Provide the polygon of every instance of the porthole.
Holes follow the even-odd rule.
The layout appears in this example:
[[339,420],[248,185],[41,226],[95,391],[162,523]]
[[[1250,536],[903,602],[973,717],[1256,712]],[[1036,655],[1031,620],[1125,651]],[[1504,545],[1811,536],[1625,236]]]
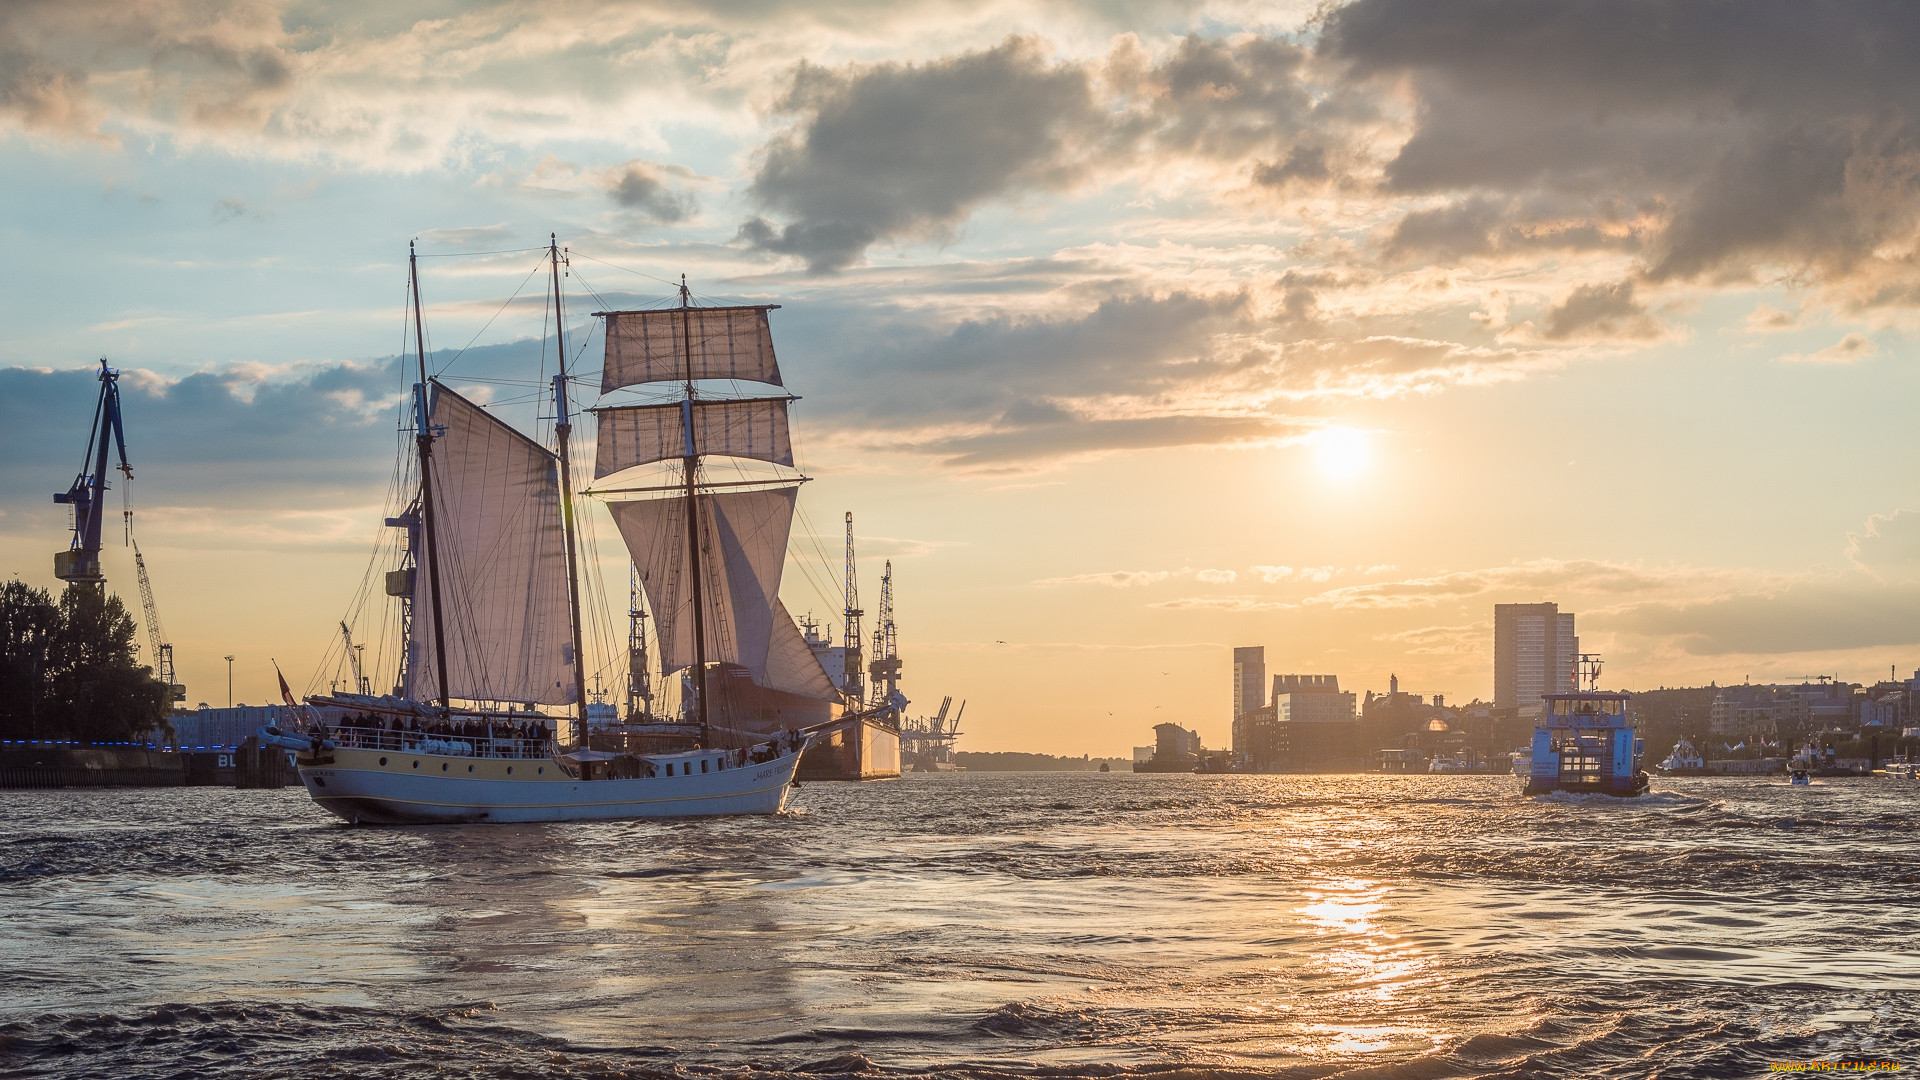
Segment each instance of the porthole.
[[417,770],[420,764],[418,760],[414,760],[412,763],[412,768]]
[[674,765],[670,763],[666,767],[666,775],[670,777],[674,775]]
[[442,762],[442,768],[443,772],[448,771],[449,767],[448,763]]
[[537,767],[537,775],[544,775],[544,767]]
[[513,774],[513,766],[510,765],[506,767],[506,774],[510,776]]
[[381,757],[379,760],[379,764],[383,767],[387,765],[388,761],[387,757]]
[[701,769],[702,773],[708,772],[708,759],[702,759],[701,764]]
[[474,765],[470,764],[467,767],[467,772],[471,774],[474,772]]

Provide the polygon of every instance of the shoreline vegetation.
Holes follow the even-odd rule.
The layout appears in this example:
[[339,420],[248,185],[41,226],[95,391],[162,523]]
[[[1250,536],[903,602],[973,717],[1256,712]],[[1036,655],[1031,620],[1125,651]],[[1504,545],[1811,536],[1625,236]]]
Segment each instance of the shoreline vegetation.
[[98,745],[142,741],[150,731],[170,732],[171,694],[150,667],[138,662],[135,623],[119,598],[95,589],[70,585],[56,598],[46,590],[32,587],[16,578],[0,584],[0,740],[70,740]]

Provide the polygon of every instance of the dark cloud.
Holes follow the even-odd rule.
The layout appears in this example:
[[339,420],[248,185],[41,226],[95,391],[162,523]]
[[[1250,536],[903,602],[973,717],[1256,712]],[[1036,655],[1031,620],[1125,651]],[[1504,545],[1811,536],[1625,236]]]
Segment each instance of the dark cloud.
[[681,221],[691,216],[695,209],[694,199],[686,193],[674,191],[660,175],[657,167],[648,162],[635,160],[617,168],[608,176],[609,196],[619,205],[659,224],[669,224]]
[[1686,651],[1695,655],[1774,654],[1829,651],[1920,643],[1920,584],[1887,585],[1865,580],[1837,579],[1799,583],[1774,594],[1748,594],[1692,604],[1646,604],[1619,614],[1581,617],[1599,629],[1616,629],[1675,638]]
[[[195,374],[171,383],[141,372],[125,371],[121,384],[127,448],[142,499],[196,505],[259,502],[294,506],[317,490],[344,491],[377,487],[392,466],[395,407],[405,387],[393,368],[341,364],[278,377],[262,377],[243,370]],[[79,470],[98,393],[98,381],[91,370],[48,371],[0,367],[0,495],[9,501],[50,502],[52,492],[65,489]]]
[[804,257],[815,273],[846,267],[882,237],[948,236],[970,211],[985,200],[1011,191],[1056,189],[1077,180],[1085,168],[1086,137],[1104,126],[1085,70],[1049,63],[1034,40],[1011,38],[996,48],[917,65],[887,64],[834,71],[803,63],[778,109],[799,119],[796,127],[765,145],[750,194],[764,209],[792,220],[782,228],[758,217],[743,225],[741,236],[758,249]]
[[[803,423],[821,423],[829,432],[856,432],[871,446],[934,456],[963,469],[1013,469],[1063,457],[1166,446],[1235,443],[1274,437],[1289,430],[1269,417],[1203,415],[1180,405],[1189,389],[1210,379],[1233,377],[1241,360],[1220,350],[1219,337],[1246,331],[1251,317],[1247,296],[1176,293],[1165,297],[1112,296],[1088,310],[1051,316],[986,315],[934,330],[909,312],[818,307],[779,312],[791,383],[807,398],[796,414]],[[806,357],[835,356],[831,377],[805,375]]]
[[1441,6],[1412,0],[1358,0],[1329,16],[1320,49],[1361,78],[1405,80],[1419,100],[1413,134],[1387,166],[1385,183],[1393,193],[1454,193],[1457,210],[1403,223],[1399,244],[1412,244],[1424,231],[1435,254],[1485,252],[1505,223],[1525,220],[1518,198],[1545,195],[1586,204],[1591,232],[1569,231],[1567,241],[1599,246],[1622,231],[1601,227],[1609,217],[1644,215],[1653,226],[1635,239],[1648,280],[1750,276],[1755,261],[1814,271],[1829,280],[1870,278],[1865,302],[1895,302],[1911,294],[1911,267],[1875,254],[1885,243],[1910,237],[1920,216],[1920,78],[1910,60],[1920,53],[1920,7],[1892,0],[1854,3],[1765,0],[1742,4],[1599,0],[1540,5],[1522,0],[1475,0]]
[[1184,157],[1229,164],[1255,183],[1277,187],[1328,182],[1345,171],[1348,151],[1336,148],[1347,126],[1373,115],[1369,99],[1341,90],[1316,97],[1307,80],[1310,52],[1284,41],[1256,36],[1226,42],[1191,36],[1157,67],[1130,38],[1100,64],[1052,63],[1033,39],[1011,38],[996,48],[914,65],[886,64],[830,70],[803,64],[779,107],[797,123],[765,145],[750,194],[770,216],[748,219],[738,236],[757,250],[804,257],[814,273],[837,270],[857,262],[869,245],[889,239],[945,239],[974,210],[990,200],[1070,187],[1101,169],[1125,169]]
[[1657,336],[1658,326],[1634,298],[1635,286],[1630,280],[1614,283],[1595,283],[1576,287],[1564,302],[1550,309],[1547,314],[1544,334],[1548,339],[1562,340],[1576,336],[1642,338]]

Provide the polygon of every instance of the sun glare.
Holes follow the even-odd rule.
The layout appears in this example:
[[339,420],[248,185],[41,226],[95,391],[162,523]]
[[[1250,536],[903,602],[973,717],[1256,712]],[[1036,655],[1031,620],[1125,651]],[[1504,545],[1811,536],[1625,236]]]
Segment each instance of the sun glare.
[[1365,432],[1350,427],[1336,426],[1323,429],[1311,437],[1315,463],[1322,475],[1333,480],[1344,481],[1354,479],[1366,468],[1370,455],[1369,439]]

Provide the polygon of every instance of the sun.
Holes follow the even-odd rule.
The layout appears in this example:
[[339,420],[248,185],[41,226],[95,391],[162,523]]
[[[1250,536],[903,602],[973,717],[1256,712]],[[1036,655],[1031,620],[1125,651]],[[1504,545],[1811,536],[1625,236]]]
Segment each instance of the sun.
[[1370,441],[1366,432],[1345,426],[1334,426],[1322,429],[1311,436],[1315,464],[1324,477],[1338,481],[1352,480],[1365,470],[1370,458]]

